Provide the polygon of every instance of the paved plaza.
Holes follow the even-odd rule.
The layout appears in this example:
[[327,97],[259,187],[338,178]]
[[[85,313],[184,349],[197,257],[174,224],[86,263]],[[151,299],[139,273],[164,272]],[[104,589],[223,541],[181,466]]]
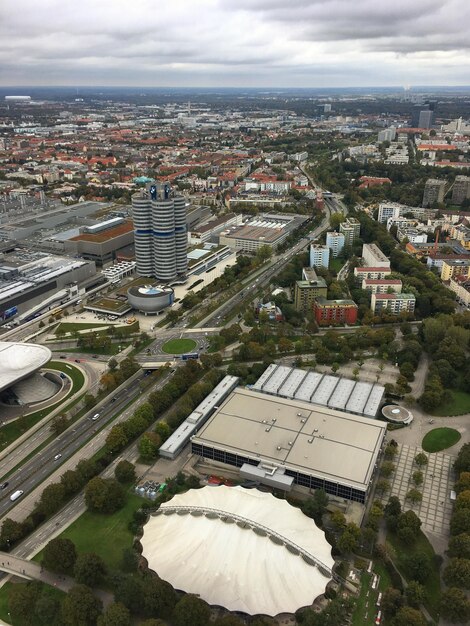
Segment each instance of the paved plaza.
[[[428,458],[428,464],[420,469],[413,461],[415,456],[423,450],[419,447],[402,444],[398,446],[398,454],[393,461],[396,466],[395,472],[390,479],[391,485],[391,491],[384,496],[383,501],[387,503],[389,496],[397,496],[405,510],[412,509],[419,517],[422,522],[422,530],[441,535],[448,535],[452,508],[452,503],[450,499],[450,495],[455,479],[452,467],[455,457],[444,453],[426,454]],[[414,505],[404,499],[410,489],[415,487],[412,481],[412,473],[418,470],[422,471],[424,480],[422,485],[416,488],[423,493],[422,501]]]

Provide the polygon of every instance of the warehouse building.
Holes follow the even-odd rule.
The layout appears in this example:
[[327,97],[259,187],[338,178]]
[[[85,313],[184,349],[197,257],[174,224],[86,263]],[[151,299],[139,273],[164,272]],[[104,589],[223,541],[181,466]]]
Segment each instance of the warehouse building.
[[327,493],[337,497],[364,503],[368,496],[386,432],[386,423],[303,401],[271,396],[257,391],[237,388],[222,402],[197,435],[191,438],[192,452],[208,460],[240,468],[240,475],[287,491],[291,490],[294,484],[311,489],[324,489]]

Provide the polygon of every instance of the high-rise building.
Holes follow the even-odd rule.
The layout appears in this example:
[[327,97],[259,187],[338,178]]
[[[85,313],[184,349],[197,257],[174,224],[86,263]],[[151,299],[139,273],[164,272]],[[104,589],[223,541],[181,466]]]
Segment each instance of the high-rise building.
[[333,257],[337,257],[340,254],[344,247],[345,242],[345,238],[343,234],[335,231],[330,231],[332,232],[327,232],[326,237],[326,243],[327,247],[331,250]]
[[440,203],[444,201],[446,181],[437,179],[428,179],[425,184],[422,206],[424,207],[428,207],[432,206],[435,202]]
[[455,179],[452,191],[452,203],[459,205],[463,203],[463,201],[470,198],[470,177],[462,175],[458,175]]
[[413,128],[423,128],[427,129],[431,128],[433,124],[436,111],[436,102],[428,102],[424,104],[417,104],[412,107],[411,126]]
[[359,237],[360,235],[360,222],[355,218],[347,217],[344,222],[340,222],[340,233],[344,234],[345,242],[344,242],[346,246],[352,246]]
[[133,195],[132,200],[137,273],[142,276],[154,277],[164,282],[168,282],[186,274],[187,268],[187,235],[185,197],[174,194],[168,184],[157,184],[152,184]]
[[422,110],[419,115],[418,124],[418,128],[426,129],[430,129],[432,127],[433,123],[433,111],[429,110]]
[[326,246],[318,244],[310,244],[310,267],[323,267],[328,268],[329,264],[330,249]]

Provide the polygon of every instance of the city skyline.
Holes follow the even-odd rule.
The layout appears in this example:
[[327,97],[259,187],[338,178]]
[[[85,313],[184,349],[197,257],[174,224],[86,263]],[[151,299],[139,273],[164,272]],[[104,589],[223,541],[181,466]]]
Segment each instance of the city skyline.
[[158,7],[148,0],[104,0],[100,3],[84,0],[78,5],[49,0],[42,3],[39,13],[33,0],[4,0],[0,9],[0,86],[70,86],[255,87],[334,87],[432,85],[470,85],[469,45],[466,29],[470,16],[470,6],[463,0],[417,0],[412,4],[404,0],[398,0],[392,6],[382,1],[362,0],[352,3],[342,0],[294,0],[288,4],[279,0],[240,0],[235,9],[229,0],[178,0]]

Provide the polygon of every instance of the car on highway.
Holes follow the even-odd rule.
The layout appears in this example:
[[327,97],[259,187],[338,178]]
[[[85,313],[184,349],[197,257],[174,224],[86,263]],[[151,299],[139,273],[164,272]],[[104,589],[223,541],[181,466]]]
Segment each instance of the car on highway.
[[94,354],[96,355],[92,355],[93,360],[94,359],[97,359],[98,357],[98,355]]
[[76,364],[77,363],[80,363],[80,360],[79,359],[75,359]]
[[66,359],[67,358],[66,355],[60,355],[61,360],[62,359]]
[[10,496],[10,500],[13,501],[17,500],[19,498],[23,495],[24,491],[22,490],[17,490]]
[[9,482],[7,481],[5,482],[4,482],[0,485],[0,489],[3,490],[9,485]]
[[93,420],[91,421],[95,421],[99,419],[100,415],[100,413],[96,413],[91,419]]
[[62,456],[62,454],[58,453],[60,454],[58,454],[54,456],[54,461],[55,461],[59,460]]

